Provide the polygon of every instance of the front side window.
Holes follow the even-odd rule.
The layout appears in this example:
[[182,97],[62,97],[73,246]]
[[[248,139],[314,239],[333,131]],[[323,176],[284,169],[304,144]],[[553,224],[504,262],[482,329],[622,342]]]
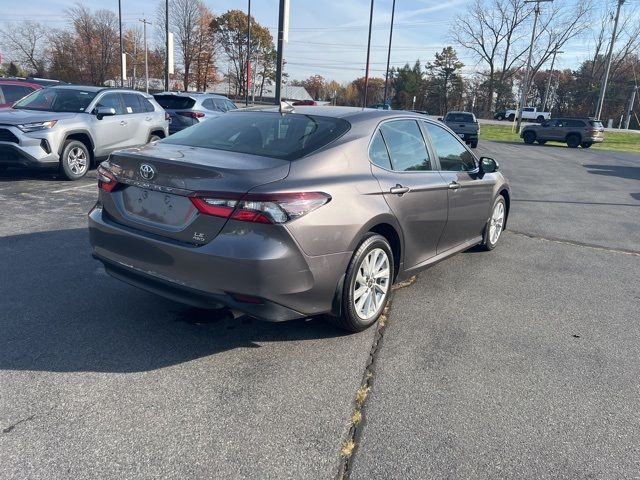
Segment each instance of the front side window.
[[376,165],[386,169],[391,170],[391,163],[388,151],[381,134],[380,130],[377,130],[374,136],[371,144],[369,150],[369,155],[372,162]]
[[431,123],[423,122],[430,136],[432,145],[440,161],[441,169],[445,171],[470,171],[476,169],[476,164],[474,156],[467,150],[457,137],[445,129]]
[[108,93],[101,98],[96,105],[96,107],[101,107],[114,108],[116,112],[116,115],[125,114],[120,100],[120,95],[117,93]]
[[381,125],[380,129],[383,138],[388,148],[392,166],[394,171],[427,171],[432,170],[432,166],[421,131],[416,121],[412,120],[399,120],[387,122]]
[[1,86],[0,85],[0,89],[2,89],[6,103],[12,103],[16,102],[27,95],[33,91],[33,89],[23,86],[6,84]]

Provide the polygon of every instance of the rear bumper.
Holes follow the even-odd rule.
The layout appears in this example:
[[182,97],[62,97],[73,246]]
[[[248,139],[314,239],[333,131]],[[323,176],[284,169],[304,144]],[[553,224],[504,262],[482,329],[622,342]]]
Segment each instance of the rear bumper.
[[[225,305],[268,321],[282,321],[330,312],[339,281],[345,271],[351,255],[347,253],[310,257],[304,254],[285,228],[281,226],[249,224],[230,220],[217,237],[207,244],[198,246],[168,240],[118,224],[112,221],[98,204],[89,214],[89,229],[93,255],[104,264],[107,272],[116,278],[146,290],[183,303],[199,307],[210,308]],[[258,297],[248,301],[241,296]]]

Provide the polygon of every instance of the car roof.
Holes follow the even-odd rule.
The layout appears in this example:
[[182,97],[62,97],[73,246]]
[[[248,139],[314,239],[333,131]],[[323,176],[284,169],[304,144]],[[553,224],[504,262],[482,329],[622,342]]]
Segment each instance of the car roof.
[[134,93],[139,94],[145,96],[151,96],[143,92],[127,88],[109,87],[103,87],[87,85],[81,85],[70,84],[66,85],[57,85],[46,88],[49,90],[79,90],[93,92],[97,93],[105,91],[110,91],[126,93]]
[[226,96],[218,94],[202,92],[159,92],[152,95],[159,95],[176,96],[185,97],[193,97],[197,98],[202,97],[211,97],[225,99],[229,99]]
[[471,112],[463,111],[451,111],[447,112],[447,116],[449,114],[462,114],[475,115]]
[[29,82],[27,81],[12,79],[0,78],[0,84],[11,85],[23,86],[27,86],[32,87],[36,89],[40,89],[44,87],[43,86],[38,84]]

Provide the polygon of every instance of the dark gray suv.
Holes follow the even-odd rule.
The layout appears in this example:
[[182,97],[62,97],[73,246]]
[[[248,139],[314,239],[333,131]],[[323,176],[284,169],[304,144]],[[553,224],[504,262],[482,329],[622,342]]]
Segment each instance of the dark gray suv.
[[99,167],[99,201],[89,214],[89,232],[94,255],[112,276],[147,290],[198,307],[218,307],[225,305],[263,319],[277,321],[323,314],[351,332],[361,330],[377,321],[391,292],[391,285],[447,257],[479,244],[489,251],[495,247],[506,224],[510,200],[509,186],[492,158],[477,159],[464,142],[447,127],[418,114],[339,107],[296,107],[292,113],[275,110],[232,112],[184,130],[147,147],[116,152]]

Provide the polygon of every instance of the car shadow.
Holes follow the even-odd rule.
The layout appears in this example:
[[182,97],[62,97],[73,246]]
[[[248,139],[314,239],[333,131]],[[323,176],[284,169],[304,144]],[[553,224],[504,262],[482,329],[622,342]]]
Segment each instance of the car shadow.
[[640,180],[640,167],[609,165],[584,165],[588,173],[599,175],[612,176],[629,179]]
[[[0,170],[0,182],[6,182],[24,180],[37,180],[55,182],[66,181],[57,168],[37,168],[15,167],[10,167],[5,170]],[[95,167],[92,164],[85,178],[96,178]],[[70,185],[74,185],[71,182]]]
[[234,317],[228,310],[208,311],[181,305],[112,279],[91,256],[86,228],[35,233],[0,238],[0,256],[3,260],[0,272],[0,369],[63,372],[137,372],[153,370],[239,348],[260,348],[262,342],[281,342],[338,337],[346,334],[317,318],[278,323],[262,322],[246,316]]

